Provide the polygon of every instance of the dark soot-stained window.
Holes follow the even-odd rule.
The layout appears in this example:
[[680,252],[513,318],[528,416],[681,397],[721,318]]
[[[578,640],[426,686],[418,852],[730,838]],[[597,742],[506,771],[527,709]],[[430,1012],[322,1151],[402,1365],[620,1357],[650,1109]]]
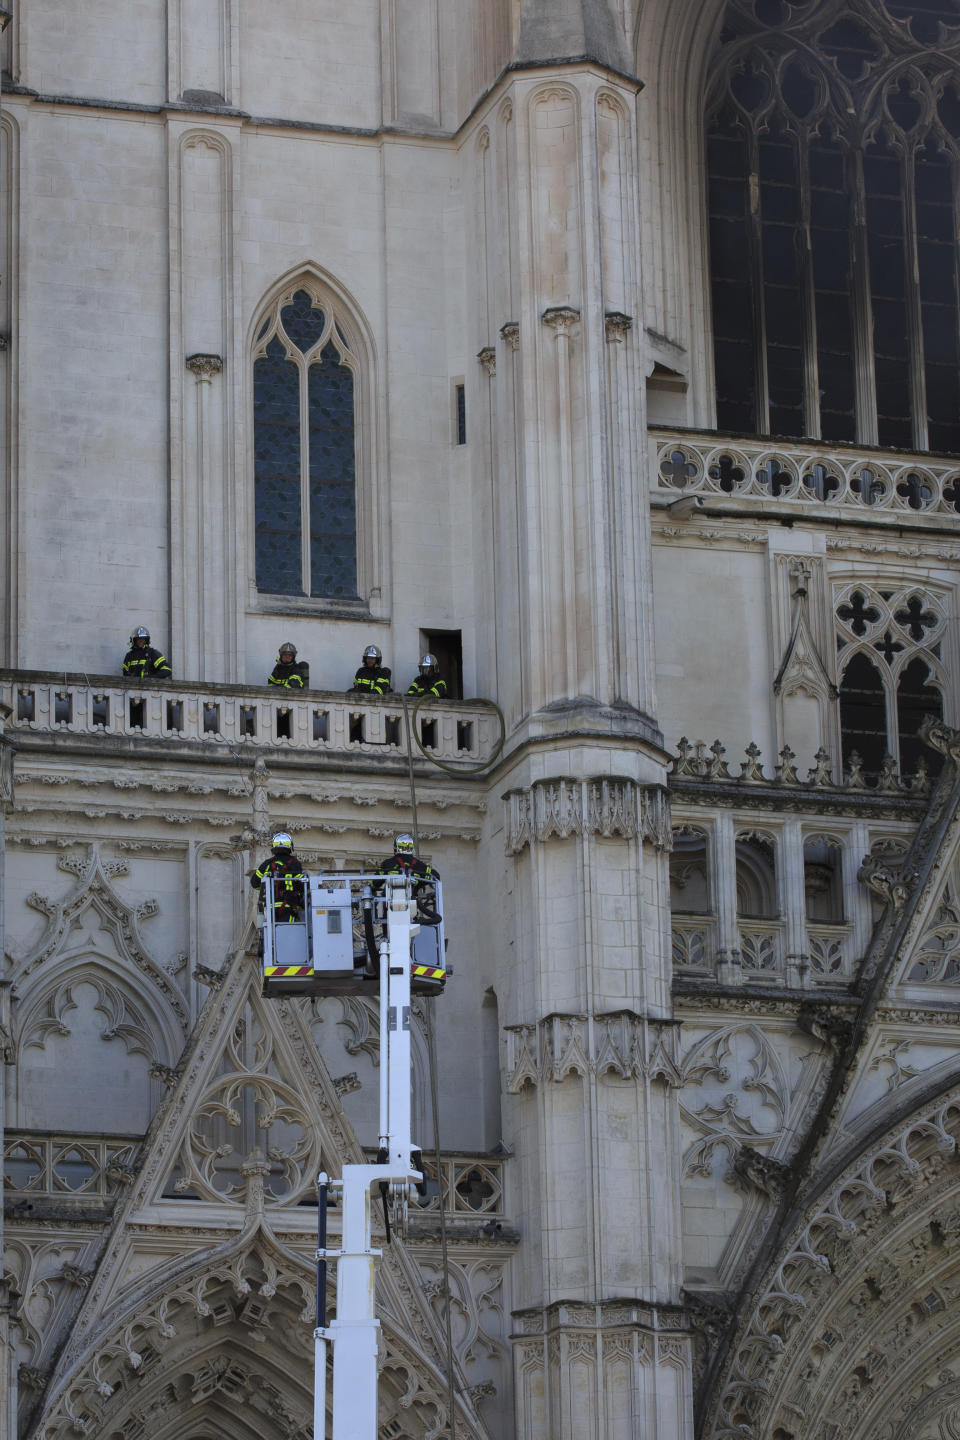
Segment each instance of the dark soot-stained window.
[[330,306],[303,287],[280,298],[262,325],[254,353],[254,424],[256,581],[259,592],[327,598],[355,598],[357,590],[355,432],[355,363]]
[[860,0],[857,6],[780,0],[730,0],[712,74],[707,123],[711,264],[718,424],[721,429],[939,451],[960,451],[960,312],[958,308],[958,212],[960,208],[960,0],[923,0],[916,4]]

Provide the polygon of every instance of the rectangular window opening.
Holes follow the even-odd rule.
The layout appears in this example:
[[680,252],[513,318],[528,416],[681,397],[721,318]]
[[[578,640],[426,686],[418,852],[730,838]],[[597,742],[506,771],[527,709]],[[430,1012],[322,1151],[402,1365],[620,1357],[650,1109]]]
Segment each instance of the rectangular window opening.
[[291,739],[291,712],[287,709],[278,709],[276,713],[276,739]]
[[365,738],[364,731],[365,718],[364,714],[354,713],[349,715],[349,738],[351,743],[358,742],[363,742]]
[[390,745],[400,746],[401,742],[401,724],[399,716],[385,717],[385,742]]
[[215,734],[220,732],[220,724],[219,705],[214,702],[203,702],[203,733],[213,733]]
[[166,700],[166,730],[179,732],[183,730],[183,702],[179,700]]
[[473,747],[473,723],[468,721],[457,721],[457,749],[463,751],[472,751]]
[[425,749],[437,749],[436,730],[436,720],[422,720],[421,721],[421,742]]
[[257,733],[257,714],[255,706],[240,706],[240,729],[241,735],[255,737]]
[[54,719],[56,724],[71,724],[73,719],[73,698],[69,692],[62,691],[55,694]]
[[467,445],[466,420],[465,385],[463,381],[455,381],[453,386],[454,400],[454,421],[455,441],[456,445]]
[[92,722],[94,726],[106,728],[109,723],[109,697],[103,694],[93,695],[92,711]]
[[458,630],[445,630],[421,629],[420,634],[421,654],[430,653],[437,659],[439,672],[447,684],[447,699],[461,699],[463,692],[462,677],[462,632]]
[[328,739],[328,732],[329,712],[317,710],[314,710],[312,717],[312,736],[314,740],[325,741]]
[[129,701],[128,714],[130,728],[143,730],[145,726],[145,697],[131,697]]
[[31,690],[19,690],[17,698],[17,720],[33,721],[35,717],[35,692]]

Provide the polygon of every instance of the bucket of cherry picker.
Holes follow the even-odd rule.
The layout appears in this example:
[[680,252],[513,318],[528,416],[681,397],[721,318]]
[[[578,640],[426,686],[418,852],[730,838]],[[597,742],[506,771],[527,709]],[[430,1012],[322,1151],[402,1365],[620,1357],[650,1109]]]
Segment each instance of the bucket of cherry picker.
[[[266,996],[378,995],[380,983],[379,943],[386,934],[386,888],[383,876],[330,872],[305,876],[301,908],[292,907],[274,894],[275,882],[269,878],[264,883],[264,909],[262,913],[262,993]],[[415,882],[415,911],[410,960],[412,993],[435,994],[442,992],[446,981],[445,942],[442,914],[442,886],[440,881]]]

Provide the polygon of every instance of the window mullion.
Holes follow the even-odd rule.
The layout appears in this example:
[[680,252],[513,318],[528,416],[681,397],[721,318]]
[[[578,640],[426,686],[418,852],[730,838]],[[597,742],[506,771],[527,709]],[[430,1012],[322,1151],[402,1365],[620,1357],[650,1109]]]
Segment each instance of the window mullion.
[[749,165],[747,199],[748,208],[747,239],[753,316],[756,425],[758,434],[768,434],[770,429],[769,412],[769,382],[765,310],[762,220],[759,167],[759,143],[755,128],[750,128],[748,135]]
[[801,328],[803,391],[804,435],[813,438],[821,438],[815,288],[812,247],[809,157],[809,135],[802,130],[797,140],[798,174],[800,197],[800,226],[797,234],[798,256],[798,276],[801,301]]
[[920,451],[928,449],[928,426],[922,320],[919,281],[919,265],[916,196],[914,181],[915,152],[913,147],[905,147],[902,158],[901,179],[903,199],[905,258],[905,290],[909,375],[908,379],[912,417],[913,443]]
[[853,223],[851,227],[852,329],[857,439],[862,444],[878,444],[878,423],[873,342],[873,325],[870,281],[866,202],[862,152],[859,147],[851,150],[850,192],[852,196]]
[[300,505],[301,527],[301,575],[304,594],[309,597],[312,593],[310,566],[310,483],[308,367],[301,356],[298,360],[300,381]]

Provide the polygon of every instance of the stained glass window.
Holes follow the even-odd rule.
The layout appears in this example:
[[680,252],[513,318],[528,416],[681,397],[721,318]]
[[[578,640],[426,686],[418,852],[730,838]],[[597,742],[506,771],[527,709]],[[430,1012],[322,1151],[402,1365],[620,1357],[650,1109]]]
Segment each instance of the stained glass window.
[[259,329],[254,356],[254,432],[256,584],[260,592],[321,598],[356,598],[357,590],[355,395],[356,363],[332,305],[313,288],[302,285],[280,297]]
[[960,6],[953,0],[866,0],[785,5],[765,0],[728,0],[707,103],[707,134],[712,288],[718,426],[735,431],[877,444],[919,450],[960,451],[960,250],[956,220],[960,202]]

